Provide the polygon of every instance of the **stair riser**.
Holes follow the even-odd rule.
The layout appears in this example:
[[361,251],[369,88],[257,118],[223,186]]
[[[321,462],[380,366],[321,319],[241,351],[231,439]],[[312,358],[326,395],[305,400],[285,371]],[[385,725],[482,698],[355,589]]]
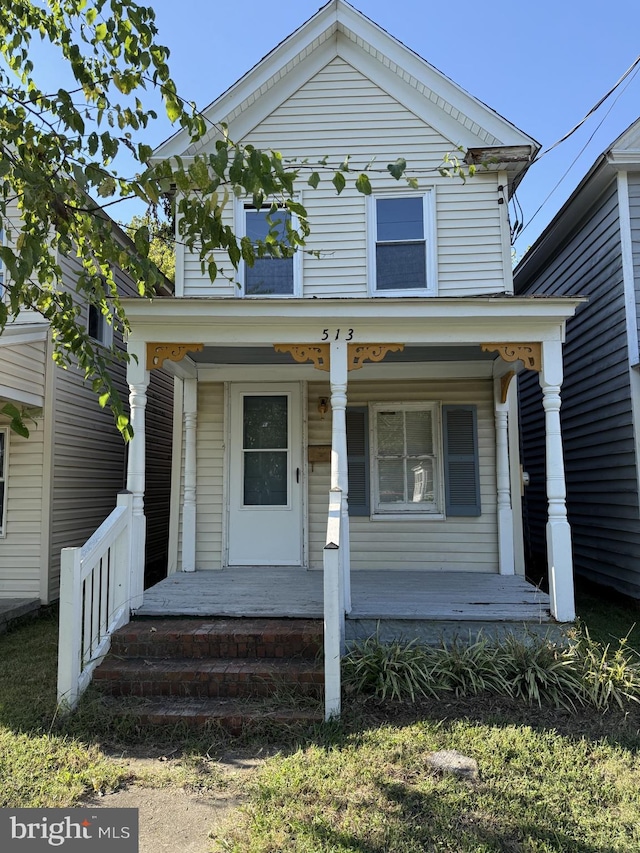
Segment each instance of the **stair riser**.
[[97,682],[101,691],[113,696],[217,698],[244,698],[267,697],[276,694],[294,693],[301,696],[318,698],[322,697],[322,684],[314,680],[276,679],[267,679],[260,681],[231,681],[219,679],[197,680],[162,680],[146,681],[138,680],[102,679]]
[[311,640],[307,637],[288,638],[285,642],[281,640],[269,641],[266,637],[222,638],[193,635],[171,637],[163,636],[157,639],[147,638],[142,640],[138,637],[128,637],[125,633],[112,637],[112,653],[117,656],[152,658],[178,658],[199,659],[208,658],[259,659],[274,658],[278,659],[289,658],[315,659],[322,652],[322,638]]

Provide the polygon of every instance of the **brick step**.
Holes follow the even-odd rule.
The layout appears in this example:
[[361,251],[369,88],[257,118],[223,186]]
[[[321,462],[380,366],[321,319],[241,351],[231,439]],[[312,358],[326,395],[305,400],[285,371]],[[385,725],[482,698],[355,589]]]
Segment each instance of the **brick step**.
[[323,711],[320,703],[301,705],[270,705],[260,700],[250,700],[187,698],[148,698],[137,700],[105,697],[105,703],[122,717],[126,717],[146,726],[171,726],[184,725],[194,728],[203,728],[213,725],[221,726],[232,735],[238,736],[248,729],[265,724],[311,726],[323,722]]
[[231,618],[227,619],[144,619],[134,620],[114,633],[112,637],[111,653],[118,656],[146,658],[278,658],[297,657],[314,659],[321,653],[323,646],[323,626],[321,620],[301,619]]
[[322,695],[324,679],[322,667],[311,661],[303,659],[225,659],[221,658],[193,659],[118,658],[110,654],[94,672],[94,681],[101,690],[115,696],[199,697],[204,698],[265,696],[292,691],[299,695],[318,697]]

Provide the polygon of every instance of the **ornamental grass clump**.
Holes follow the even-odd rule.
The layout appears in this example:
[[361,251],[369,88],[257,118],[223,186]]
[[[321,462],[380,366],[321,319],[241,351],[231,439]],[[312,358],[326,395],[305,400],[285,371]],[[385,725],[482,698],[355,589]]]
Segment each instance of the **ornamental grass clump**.
[[640,702],[640,656],[637,651],[629,646],[628,642],[631,631],[617,642],[617,646],[612,651],[611,644],[604,645],[592,639],[586,626],[577,631],[575,643],[571,647],[581,684],[581,697],[584,703],[605,712],[615,703],[621,710],[630,702]]
[[548,705],[573,711],[580,706],[590,706],[604,713],[615,705],[622,709],[630,702],[640,702],[640,655],[628,645],[628,637],[623,638],[614,649],[609,645],[604,646],[592,639],[586,628],[578,629],[560,644],[545,636],[507,634],[501,641],[492,641],[482,635],[466,643],[459,638],[432,648],[417,641],[383,643],[375,636],[355,644],[343,661],[344,681],[346,689],[356,693],[372,695],[381,700],[415,701],[427,697],[438,698],[447,692],[459,698],[485,693],[519,700],[540,706]]

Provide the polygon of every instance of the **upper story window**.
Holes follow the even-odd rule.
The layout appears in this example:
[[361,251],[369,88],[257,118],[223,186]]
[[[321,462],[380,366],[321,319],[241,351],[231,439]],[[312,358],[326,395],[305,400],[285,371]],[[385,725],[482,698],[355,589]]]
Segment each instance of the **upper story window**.
[[0,536],[5,536],[5,530],[6,502],[7,488],[7,454],[8,429],[0,429]]
[[[256,259],[252,268],[244,262],[242,274],[244,296],[274,296],[278,297],[299,295],[299,252],[293,256],[280,258],[268,256]],[[296,226],[289,211],[284,208],[280,208],[272,213],[271,206],[265,206],[258,210],[250,205],[244,205],[242,211],[241,233],[249,237],[254,244],[260,241],[266,241],[268,235],[275,232],[279,241],[286,242],[287,225]]]
[[370,287],[373,295],[391,296],[412,295],[436,295],[436,272],[435,241],[433,234],[432,190],[425,193],[411,195],[407,194],[376,196],[370,197],[369,220],[370,243],[369,264]]

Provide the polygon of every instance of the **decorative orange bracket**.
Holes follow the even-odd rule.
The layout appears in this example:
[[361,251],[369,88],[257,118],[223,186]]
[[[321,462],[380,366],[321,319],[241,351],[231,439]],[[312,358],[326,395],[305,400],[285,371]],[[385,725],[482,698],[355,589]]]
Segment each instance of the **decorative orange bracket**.
[[177,343],[162,343],[148,342],[146,351],[147,359],[147,369],[150,370],[161,368],[166,359],[176,362],[181,361],[188,352],[198,352],[203,350],[204,345],[201,343],[185,344]]
[[540,372],[542,368],[541,345],[539,342],[528,344],[502,343],[493,343],[481,344],[481,349],[486,352],[490,352],[497,351],[504,361],[511,363],[519,360],[522,361],[526,369]]
[[381,362],[389,352],[396,352],[404,350],[404,344],[348,344],[348,371],[360,369],[365,361],[377,362]]
[[301,364],[312,361],[316,370],[329,371],[329,353],[330,349],[329,344],[325,343],[319,344],[274,344],[274,349],[276,352],[289,353],[297,363]]

